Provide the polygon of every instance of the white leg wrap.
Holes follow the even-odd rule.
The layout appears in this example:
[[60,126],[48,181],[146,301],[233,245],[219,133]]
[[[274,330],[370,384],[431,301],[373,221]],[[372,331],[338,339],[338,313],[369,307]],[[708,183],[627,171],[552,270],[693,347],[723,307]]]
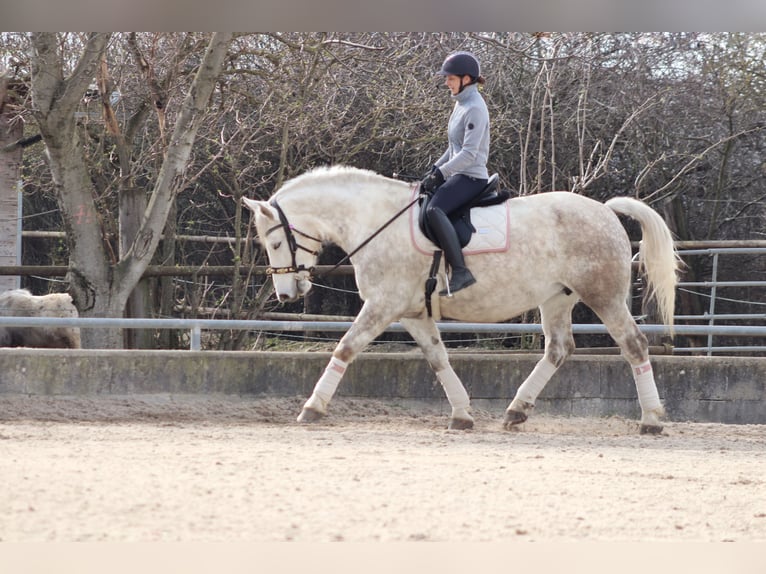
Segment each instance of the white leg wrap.
[[646,362],[636,366],[631,366],[638,394],[639,402],[643,412],[652,411],[662,408],[653,374],[653,370],[650,361]]
[[332,357],[323,374],[315,386],[313,394],[322,400],[325,405],[329,403],[335,392],[339,383],[345,372],[348,364],[334,357]]
[[466,390],[452,368],[448,367],[435,373],[443,388],[450,404],[455,409],[467,409],[470,405],[470,400]]
[[545,358],[538,362],[533,370],[517,391],[515,399],[518,399],[528,403],[534,405],[538,396],[558,368]]

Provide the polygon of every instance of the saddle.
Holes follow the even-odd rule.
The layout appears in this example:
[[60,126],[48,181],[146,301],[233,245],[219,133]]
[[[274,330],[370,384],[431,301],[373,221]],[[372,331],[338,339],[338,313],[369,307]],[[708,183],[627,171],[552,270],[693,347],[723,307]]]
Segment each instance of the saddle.
[[[450,220],[455,228],[461,247],[465,247],[470,242],[472,234],[477,231],[471,221],[471,209],[496,205],[504,202],[509,199],[511,195],[509,190],[499,188],[499,175],[495,173],[488,180],[487,184],[476,197],[449,216]],[[426,211],[431,199],[431,195],[422,195],[419,203],[420,209],[418,222],[420,230],[431,242],[440,247],[437,239],[428,226]]]

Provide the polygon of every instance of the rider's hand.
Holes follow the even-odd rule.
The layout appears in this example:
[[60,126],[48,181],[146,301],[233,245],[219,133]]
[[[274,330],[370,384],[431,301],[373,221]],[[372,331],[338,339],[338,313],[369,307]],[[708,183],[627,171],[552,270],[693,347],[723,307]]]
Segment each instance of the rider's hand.
[[421,182],[421,191],[430,194],[434,192],[437,188],[443,184],[445,180],[443,174],[438,168],[434,166],[431,171]]

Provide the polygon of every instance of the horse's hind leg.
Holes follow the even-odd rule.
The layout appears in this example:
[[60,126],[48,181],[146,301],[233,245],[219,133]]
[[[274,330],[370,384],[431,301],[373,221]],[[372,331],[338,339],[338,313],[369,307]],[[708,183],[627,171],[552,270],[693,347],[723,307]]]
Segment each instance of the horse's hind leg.
[[572,334],[571,321],[572,308],[578,299],[571,293],[567,295],[562,293],[551,298],[540,306],[542,326],[545,337],[545,351],[542,358],[519,388],[513,400],[506,410],[503,425],[505,429],[509,430],[515,426],[526,421],[532,409],[538,396],[550,379],[569,356],[573,353],[575,346]]
[[423,352],[429,364],[435,373],[444,390],[452,409],[449,425],[450,429],[464,430],[473,428],[474,420],[469,413],[470,401],[468,393],[449,363],[448,356],[437,327],[432,319],[406,319],[402,318],[401,322],[419,345]]
[[302,423],[314,422],[327,415],[327,407],[335,392],[348,366],[359,353],[397,317],[396,312],[390,313],[380,313],[369,300],[364,305],[351,327],[341,339],[333,352],[332,356],[323,374],[315,386],[311,396],[305,403],[297,420]]
[[642,413],[640,428],[641,434],[658,434],[664,430],[659,418],[664,414],[664,409],[660,400],[653,374],[652,366],[649,359],[647,339],[638,327],[624,302],[617,301],[605,310],[594,309],[606,326],[610,334],[620,347],[624,357],[630,365],[636,386]]

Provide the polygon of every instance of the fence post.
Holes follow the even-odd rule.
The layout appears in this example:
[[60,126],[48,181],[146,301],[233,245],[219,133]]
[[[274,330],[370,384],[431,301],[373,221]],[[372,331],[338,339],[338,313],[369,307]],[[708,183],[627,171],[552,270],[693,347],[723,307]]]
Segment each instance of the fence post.
[[[717,271],[719,254],[716,250],[713,255],[713,264],[711,282],[712,283],[710,299],[709,312],[710,317],[708,325],[713,327],[715,320],[715,300],[717,288]],[[707,356],[712,356],[713,336],[712,329],[708,335],[708,347]]]
[[190,351],[199,351],[201,348],[201,328],[199,324],[195,324],[191,330],[191,337]]

